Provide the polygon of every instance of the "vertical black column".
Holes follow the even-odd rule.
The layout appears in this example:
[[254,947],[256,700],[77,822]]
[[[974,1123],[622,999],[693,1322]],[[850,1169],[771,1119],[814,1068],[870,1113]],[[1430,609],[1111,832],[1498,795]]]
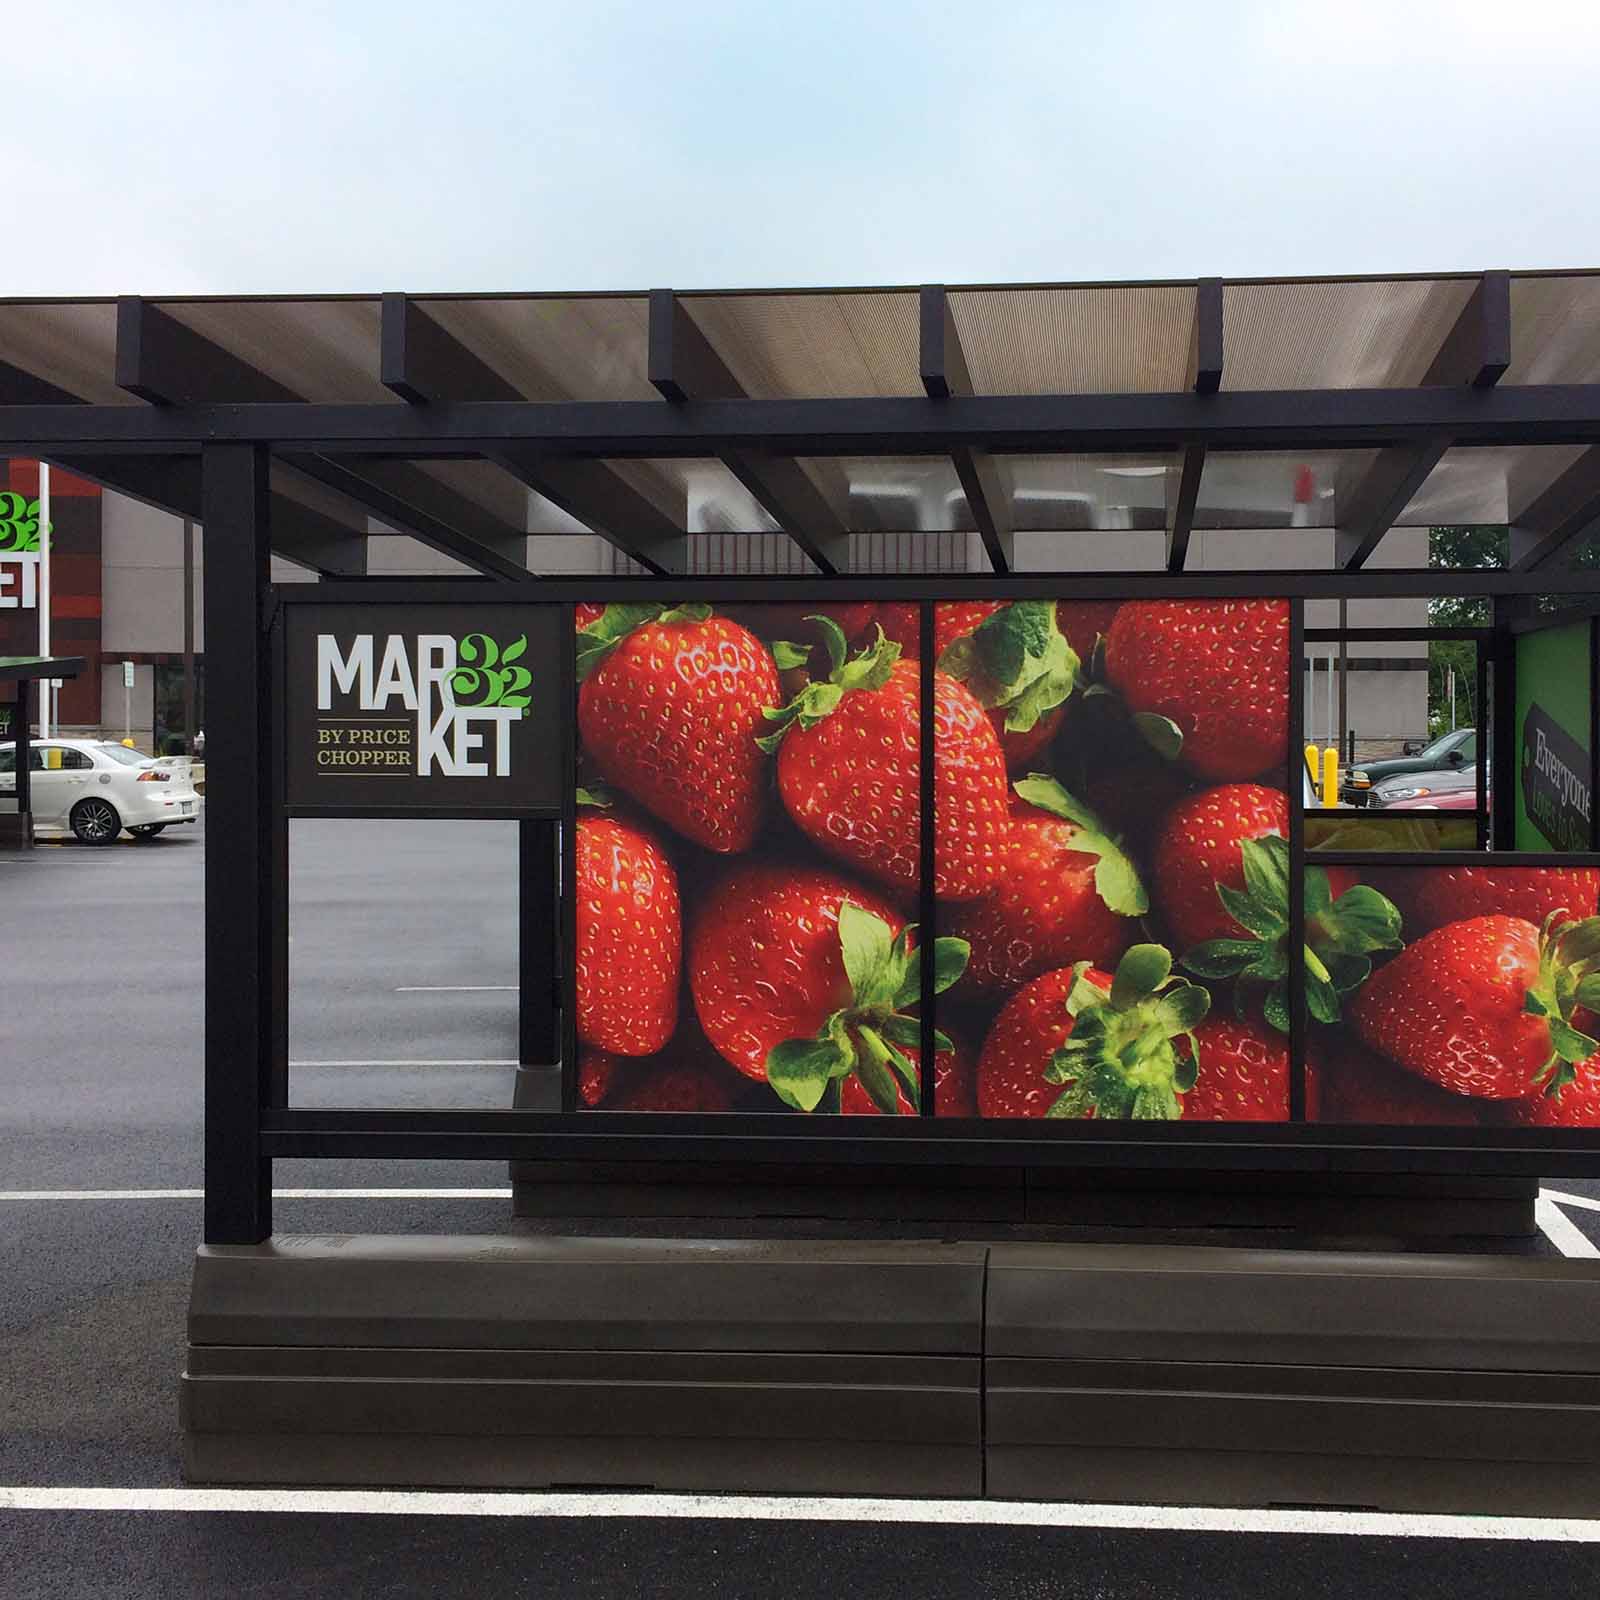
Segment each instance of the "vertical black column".
[[14,750],[16,769],[16,795],[19,817],[19,827],[25,840],[30,836],[26,819],[31,811],[31,758],[34,681],[24,678],[18,680],[16,686],[16,729]]
[[1517,598],[1496,595],[1492,601],[1492,756],[1490,798],[1493,812],[1491,840],[1494,850],[1514,851],[1516,828],[1515,787],[1519,781],[1517,737],[1515,668],[1516,640],[1511,624],[1521,608]]
[[562,990],[559,885],[560,831],[556,821],[524,819],[519,824],[519,1063],[514,1086],[513,1108],[546,1111],[562,1110]]
[[261,619],[268,576],[268,452],[263,446],[209,444],[203,449],[202,518],[205,539],[204,594],[208,674],[205,1061],[205,1238],[208,1243],[258,1243],[271,1233],[271,1162],[261,1154],[261,1111],[270,1083],[270,1001],[276,944],[270,925],[274,902],[269,773],[270,703],[279,686],[270,683]]
[[[1308,1034],[1306,1010],[1304,885],[1307,866],[1305,839],[1306,802],[1305,795],[1305,707],[1307,692],[1304,633],[1305,601],[1290,599],[1288,728],[1289,874],[1288,986],[1290,1074],[1289,1117],[1292,1124],[1307,1120],[1306,1065]],[[1320,770],[1313,778],[1313,805],[1316,797]],[[1346,645],[1341,636],[1341,653]]]

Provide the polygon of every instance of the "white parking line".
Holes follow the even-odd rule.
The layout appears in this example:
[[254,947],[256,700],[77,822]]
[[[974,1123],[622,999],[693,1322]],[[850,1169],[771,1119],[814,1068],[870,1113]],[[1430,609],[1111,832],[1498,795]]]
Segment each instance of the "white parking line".
[[1600,1199],[1578,1195],[1563,1191],[1541,1187],[1540,1194],[1561,1205],[1587,1210],[1600,1211]]
[[295,1513],[372,1515],[793,1521],[1077,1528],[1593,1543],[1600,1542],[1600,1520],[1163,1507],[1102,1504],[673,1494],[471,1493],[419,1491],[282,1490],[0,1487],[0,1510],[51,1511]]
[[[513,1192],[510,1187],[484,1187],[480,1188],[279,1188],[272,1191],[275,1199],[510,1199]],[[84,1201],[99,1202],[122,1201],[197,1200],[204,1198],[203,1189],[172,1188],[168,1189],[43,1190],[18,1190],[0,1191],[0,1201]]]
[[1554,1200],[1542,1192],[1536,1201],[1535,1212],[1537,1224],[1563,1256],[1579,1258],[1600,1258],[1600,1251],[1564,1213]]
[[518,1066],[518,1061],[513,1058],[503,1059],[428,1059],[291,1061],[287,1064],[292,1068],[381,1068],[386,1067],[409,1068],[448,1067],[495,1067]]
[[400,986],[395,989],[395,993],[452,993],[517,992],[519,985],[439,985],[437,986]]

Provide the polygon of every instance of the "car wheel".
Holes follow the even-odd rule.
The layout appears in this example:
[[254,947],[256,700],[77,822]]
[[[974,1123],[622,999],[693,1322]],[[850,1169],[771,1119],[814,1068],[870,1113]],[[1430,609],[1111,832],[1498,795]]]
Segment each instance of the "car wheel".
[[96,797],[80,801],[70,812],[70,822],[75,836],[85,845],[102,846],[114,844],[123,829],[120,815],[109,801]]
[[130,827],[129,831],[136,840],[152,838],[160,834],[167,825],[163,824],[149,824]]

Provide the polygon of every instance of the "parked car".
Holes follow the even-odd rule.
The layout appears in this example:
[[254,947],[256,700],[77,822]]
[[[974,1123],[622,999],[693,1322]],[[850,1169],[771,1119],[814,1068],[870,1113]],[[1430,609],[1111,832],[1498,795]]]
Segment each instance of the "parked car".
[[[1476,808],[1477,795],[1475,783],[1468,787],[1432,793],[1428,795],[1393,801],[1386,806],[1385,810],[1417,810],[1470,811]],[[1487,803],[1489,796],[1487,792],[1485,798]]]
[[1469,727],[1455,730],[1436,739],[1413,753],[1352,766],[1345,775],[1340,787],[1340,799],[1359,807],[1368,804],[1373,789],[1387,779],[1414,773],[1435,773],[1456,771],[1477,762],[1477,729]]
[[[110,845],[126,829],[137,839],[153,838],[169,826],[195,823],[199,810],[199,798],[186,773],[145,757],[136,750],[109,741],[53,738],[31,743],[30,778],[31,805],[36,831],[42,834],[71,832],[86,845]],[[16,795],[16,744],[0,744],[0,795]]]
[[1402,774],[1388,777],[1373,786],[1369,793],[1368,802],[1369,807],[1388,809],[1398,806],[1415,806],[1425,801],[1451,801],[1445,809],[1474,809],[1477,803],[1478,768],[1476,762],[1458,768]]

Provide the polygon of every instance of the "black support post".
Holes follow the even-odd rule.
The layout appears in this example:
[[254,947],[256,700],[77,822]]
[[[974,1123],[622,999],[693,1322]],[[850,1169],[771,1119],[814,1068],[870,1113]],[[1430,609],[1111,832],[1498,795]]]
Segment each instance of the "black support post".
[[16,773],[16,796],[20,825],[25,843],[31,836],[27,821],[31,808],[31,759],[34,682],[22,677],[16,684],[16,729],[14,745]]
[[1514,597],[1496,596],[1492,598],[1492,765],[1491,770],[1492,848],[1504,851],[1515,850],[1515,786],[1519,778],[1517,745],[1515,667],[1516,639],[1512,624],[1521,611],[1521,602]]
[[270,880],[278,856],[272,847],[270,685],[261,616],[268,580],[268,450],[260,445],[206,445],[203,452],[204,596],[208,651],[208,812],[225,820],[208,838],[206,867],[205,1128],[205,1240],[212,1244],[257,1244],[271,1234],[271,1161],[262,1154],[261,1117],[271,1084],[271,1005],[279,945],[271,914],[278,897]]

